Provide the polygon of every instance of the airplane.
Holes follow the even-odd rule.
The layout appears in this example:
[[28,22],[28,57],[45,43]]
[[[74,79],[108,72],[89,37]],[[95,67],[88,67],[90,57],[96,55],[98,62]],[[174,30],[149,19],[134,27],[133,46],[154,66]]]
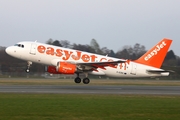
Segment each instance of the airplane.
[[[171,39],[164,38],[148,51],[137,60],[131,60],[121,59],[95,54],[72,49],[55,46],[47,44],[40,43],[36,41],[35,42],[27,41],[19,42],[12,46],[6,48],[6,53],[13,57],[27,61],[27,67],[26,72],[29,73],[30,71],[30,67],[33,62],[46,65],[47,67],[47,72],[54,74],[77,74],[77,76],[74,80],[75,83],[81,83],[81,80],[84,84],[88,84],[90,81],[87,74],[100,75],[105,75],[110,77],[127,78],[132,78],[153,77],[168,76],[171,71],[160,69],[161,66],[167,53],[172,41]],[[83,73],[86,77],[82,79],[78,75]]]

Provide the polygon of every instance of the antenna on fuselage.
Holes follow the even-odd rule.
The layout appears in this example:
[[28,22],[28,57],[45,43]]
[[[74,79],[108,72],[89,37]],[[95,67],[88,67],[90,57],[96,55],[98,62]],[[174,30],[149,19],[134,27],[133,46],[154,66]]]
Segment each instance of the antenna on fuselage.
[[37,40],[34,41],[37,42]]

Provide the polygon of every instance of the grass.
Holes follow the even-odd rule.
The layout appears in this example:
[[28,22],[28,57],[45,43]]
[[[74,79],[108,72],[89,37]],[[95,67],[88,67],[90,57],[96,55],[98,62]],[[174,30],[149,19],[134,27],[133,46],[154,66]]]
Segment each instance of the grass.
[[0,120],[179,120],[180,116],[180,96],[158,96],[136,95],[93,95],[87,94],[89,95],[77,94],[16,94],[8,93],[10,94],[0,93]]

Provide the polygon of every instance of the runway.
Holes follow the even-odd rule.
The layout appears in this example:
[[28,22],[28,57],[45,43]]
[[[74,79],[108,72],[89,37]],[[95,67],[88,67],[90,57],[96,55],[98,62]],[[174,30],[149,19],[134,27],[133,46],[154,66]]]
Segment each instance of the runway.
[[131,94],[150,95],[180,95],[180,86],[148,86],[134,85],[128,86],[130,85],[121,85],[117,86],[111,85],[106,85],[102,86],[98,85],[2,85],[4,86],[0,86],[0,93],[47,93],[66,94]]

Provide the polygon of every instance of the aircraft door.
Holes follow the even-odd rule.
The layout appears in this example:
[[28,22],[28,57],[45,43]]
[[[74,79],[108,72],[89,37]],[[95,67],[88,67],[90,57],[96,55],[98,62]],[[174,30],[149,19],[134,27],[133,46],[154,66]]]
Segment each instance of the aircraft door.
[[35,55],[36,53],[36,45],[37,47],[36,43],[32,43],[31,46],[30,50],[30,54]]
[[136,63],[132,63],[132,68],[131,73],[132,75],[136,75],[137,70],[137,66]]

